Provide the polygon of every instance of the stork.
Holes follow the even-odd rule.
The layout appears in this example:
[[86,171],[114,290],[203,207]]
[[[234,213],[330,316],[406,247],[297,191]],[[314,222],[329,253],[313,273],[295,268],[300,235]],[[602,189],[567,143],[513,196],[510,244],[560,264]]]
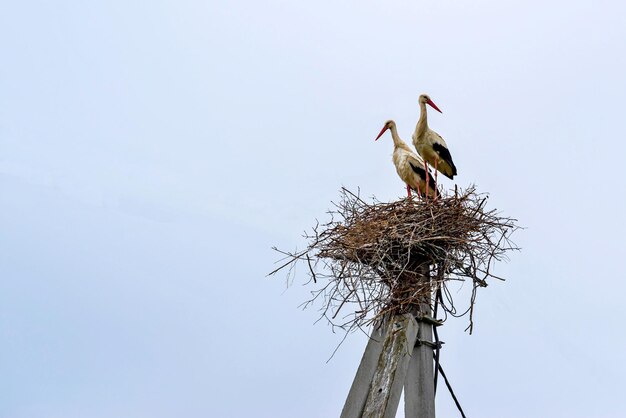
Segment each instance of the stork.
[[446,143],[444,139],[437,133],[429,128],[427,122],[427,116],[426,103],[439,112],[442,113],[428,95],[424,94],[419,96],[420,116],[411,140],[417,151],[425,161],[435,168],[435,176],[438,171],[451,179],[457,174],[457,170],[454,164]]
[[392,120],[388,120],[374,141],[379,139],[387,130],[391,130],[391,134],[394,144],[394,150],[392,160],[399,176],[406,184],[408,197],[411,197],[411,189],[416,191],[419,196],[436,197],[439,195],[435,181],[428,171],[424,162],[421,157],[411,150],[405,142],[401,140],[397,132],[396,123]]

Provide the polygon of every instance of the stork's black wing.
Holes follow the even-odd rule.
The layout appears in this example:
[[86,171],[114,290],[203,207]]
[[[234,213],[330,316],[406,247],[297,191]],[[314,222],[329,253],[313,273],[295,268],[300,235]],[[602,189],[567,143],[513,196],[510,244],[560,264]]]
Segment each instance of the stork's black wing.
[[434,144],[433,142],[433,150],[451,167],[452,171],[452,177],[457,174],[457,170],[453,162],[451,155],[449,151],[446,147],[439,143],[435,142]]

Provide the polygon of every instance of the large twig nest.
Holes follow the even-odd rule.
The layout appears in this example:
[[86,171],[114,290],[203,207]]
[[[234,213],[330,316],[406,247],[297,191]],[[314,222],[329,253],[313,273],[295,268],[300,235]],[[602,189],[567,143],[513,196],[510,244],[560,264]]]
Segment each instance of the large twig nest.
[[[477,287],[485,287],[489,278],[501,279],[490,273],[493,263],[505,258],[507,252],[518,248],[508,239],[516,227],[514,219],[500,216],[495,210],[485,210],[487,196],[476,193],[475,188],[471,187],[463,192],[433,200],[405,199],[389,203],[376,202],[368,203],[348,190],[342,188],[341,199],[330,212],[332,218],[330,222],[316,225],[311,233],[304,236],[310,242],[305,250],[292,252],[279,251],[286,256],[285,263],[271,273],[287,268],[290,275],[298,261],[305,261],[311,281],[318,285],[305,307],[318,300],[322,302],[322,315],[333,325],[350,330],[367,325],[371,320],[390,314],[398,314],[412,311],[417,304],[431,301],[433,289],[445,289],[446,281],[471,279],[474,286],[470,303],[470,328],[472,321],[472,309]],[[458,315],[450,296],[443,307],[449,314]],[[431,265],[435,267],[434,274],[430,274]]]

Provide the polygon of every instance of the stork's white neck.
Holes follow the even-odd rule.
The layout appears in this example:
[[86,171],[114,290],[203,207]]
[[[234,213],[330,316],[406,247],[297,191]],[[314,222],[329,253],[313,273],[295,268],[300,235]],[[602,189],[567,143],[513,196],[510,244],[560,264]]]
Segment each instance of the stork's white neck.
[[393,141],[395,146],[397,147],[401,145],[402,141],[399,136],[397,130],[397,128],[395,124],[394,124],[390,126],[390,129]]
[[427,123],[427,115],[426,104],[422,102],[420,102],[420,117],[418,121],[416,126],[415,131],[416,136],[420,136],[424,133],[428,126]]

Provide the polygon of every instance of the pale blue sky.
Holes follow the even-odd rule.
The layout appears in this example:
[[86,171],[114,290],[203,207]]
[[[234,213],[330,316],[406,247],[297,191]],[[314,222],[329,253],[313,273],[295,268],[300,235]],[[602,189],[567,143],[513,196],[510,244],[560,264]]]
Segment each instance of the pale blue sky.
[[[265,279],[277,257],[269,248],[302,246],[301,232],[322,217],[342,184],[387,201],[402,196],[405,191],[390,162],[391,140],[372,141],[386,119],[396,119],[401,136],[407,141],[417,119],[419,93],[428,92],[444,114],[430,114],[429,125],[447,139],[460,173],[455,182],[463,188],[473,182],[491,194],[490,203],[528,228],[516,236],[524,250],[496,270],[509,281],[492,285],[479,295],[474,336],[464,334],[465,320],[449,321],[440,332],[446,343],[441,360],[469,417],[622,417],[626,412],[621,394],[625,384],[624,275],[621,270],[626,205],[622,159],[626,151],[623,117],[626,94],[626,7],[619,1],[391,1],[185,1],[21,2],[0,4],[0,417],[325,417],[338,415],[366,342],[362,335],[351,336],[330,363],[325,363],[341,337],[316,320],[317,312],[296,309],[308,292],[298,284],[286,291],[283,278]],[[454,406],[442,386],[437,402],[439,416],[456,416]]]

